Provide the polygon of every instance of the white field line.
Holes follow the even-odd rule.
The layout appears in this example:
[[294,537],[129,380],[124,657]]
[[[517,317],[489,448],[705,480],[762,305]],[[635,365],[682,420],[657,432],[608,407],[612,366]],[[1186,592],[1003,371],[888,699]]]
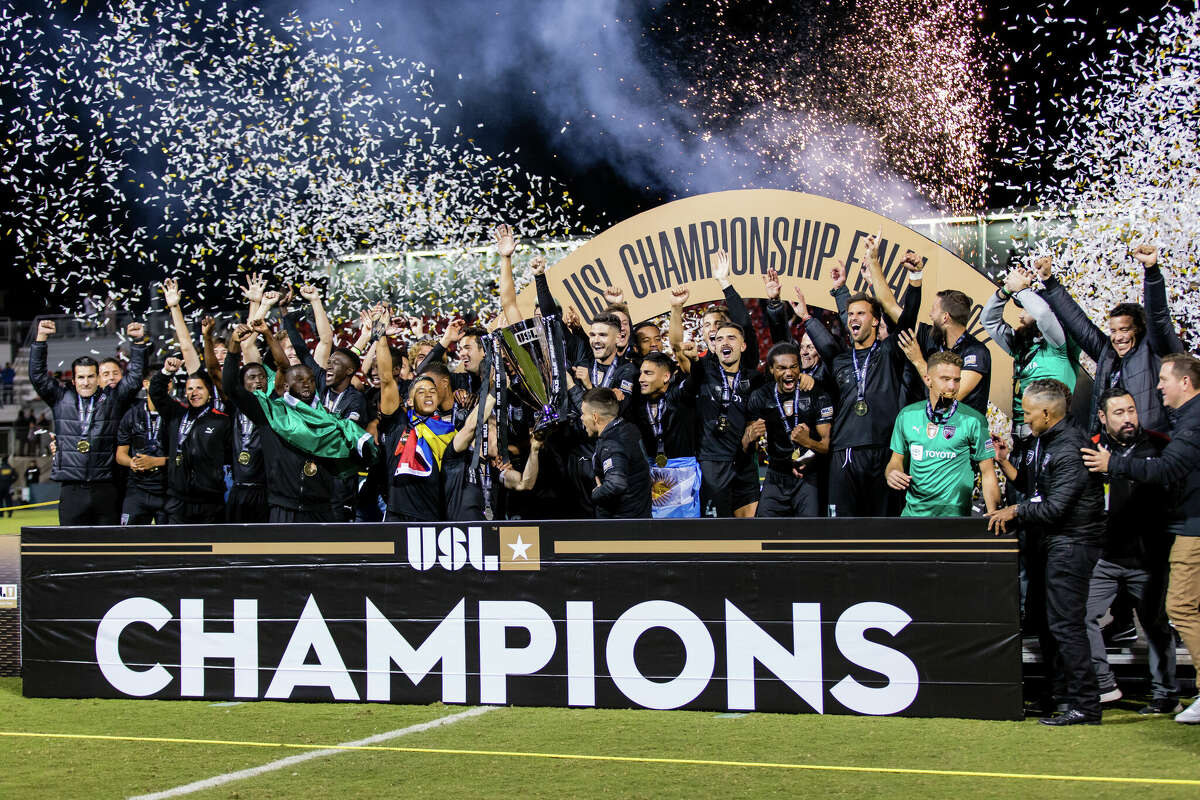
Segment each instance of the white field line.
[[258,766],[219,775],[150,794],[134,796],[128,800],[161,800],[185,795],[297,765],[312,759],[342,754],[355,751],[340,748],[369,746],[411,734],[418,733],[481,715],[499,708],[498,706],[485,706],[471,709],[407,727],[374,735],[360,740],[342,743],[335,748],[314,750],[277,760]]

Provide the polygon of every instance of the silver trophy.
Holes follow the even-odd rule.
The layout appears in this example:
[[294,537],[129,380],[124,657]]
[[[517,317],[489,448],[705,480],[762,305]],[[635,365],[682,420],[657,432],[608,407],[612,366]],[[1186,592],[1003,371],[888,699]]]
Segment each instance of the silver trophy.
[[492,335],[492,342],[497,355],[495,385],[498,389],[507,386],[521,402],[530,407],[534,414],[533,432],[540,432],[567,420],[568,400],[565,349],[561,325],[555,315],[540,316],[497,330]]

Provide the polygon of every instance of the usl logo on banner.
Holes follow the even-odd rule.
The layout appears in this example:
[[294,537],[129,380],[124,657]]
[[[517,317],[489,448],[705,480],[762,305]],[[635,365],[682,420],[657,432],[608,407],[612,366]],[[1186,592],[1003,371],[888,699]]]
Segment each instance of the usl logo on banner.
[[492,547],[485,547],[485,530],[479,526],[460,527],[410,526],[407,530],[407,551],[409,564],[416,570],[426,571],[438,566],[447,570],[456,571],[469,567],[479,571],[514,570],[540,570],[540,529],[535,526],[498,526],[497,536],[487,536],[492,541],[498,541],[498,553],[484,553]]

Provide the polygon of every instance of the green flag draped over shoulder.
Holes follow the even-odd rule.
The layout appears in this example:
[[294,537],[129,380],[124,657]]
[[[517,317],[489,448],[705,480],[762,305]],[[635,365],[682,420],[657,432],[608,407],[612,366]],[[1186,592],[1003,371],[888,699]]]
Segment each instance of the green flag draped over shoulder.
[[378,449],[371,435],[354,422],[336,416],[319,404],[314,407],[286,394],[281,398],[273,398],[263,391],[255,391],[254,394],[270,426],[283,441],[300,451],[331,462],[330,469],[342,477],[357,471],[358,467],[375,459]]

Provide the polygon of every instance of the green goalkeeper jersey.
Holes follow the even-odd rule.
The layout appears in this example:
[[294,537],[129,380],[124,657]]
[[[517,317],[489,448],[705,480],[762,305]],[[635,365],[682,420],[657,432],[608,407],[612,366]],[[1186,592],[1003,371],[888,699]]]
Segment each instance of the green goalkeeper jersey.
[[950,412],[931,418],[927,402],[920,402],[903,408],[896,419],[890,445],[893,452],[906,456],[907,471],[911,479],[902,516],[942,517],[951,516],[969,516],[975,477],[972,463],[995,458],[986,417],[962,403],[956,403]]

